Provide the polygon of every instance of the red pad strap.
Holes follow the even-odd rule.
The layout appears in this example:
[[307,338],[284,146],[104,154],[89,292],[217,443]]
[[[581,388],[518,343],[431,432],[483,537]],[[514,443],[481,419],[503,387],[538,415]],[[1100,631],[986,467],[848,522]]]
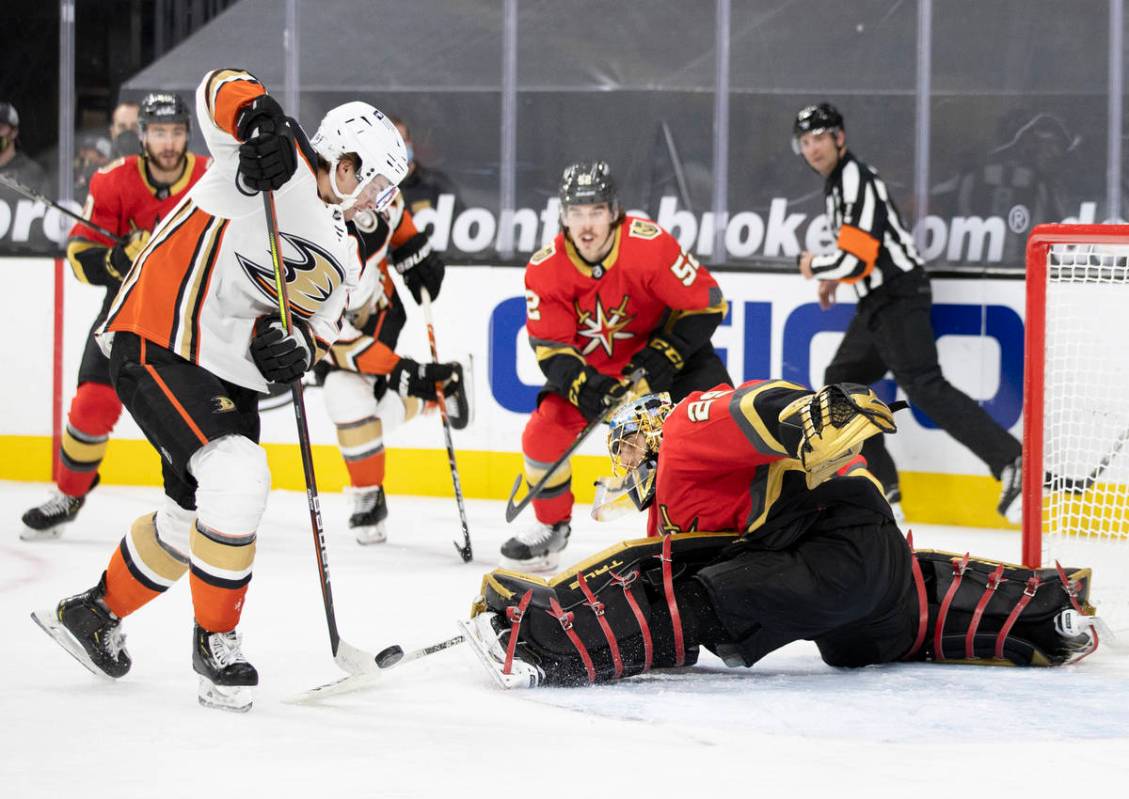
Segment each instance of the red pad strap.
[[517,605],[506,607],[506,616],[511,625],[510,633],[505,662],[503,668],[503,674],[510,674],[519,634],[520,624],[529,605],[532,597],[532,589],[526,591]]
[[563,630],[576,649],[584,664],[590,684],[596,682],[596,673],[593,662],[586,648],[573,627],[574,614],[570,611],[564,611],[554,595],[550,599],[551,608],[548,613],[560,623]]
[[[1077,599],[1077,590],[1074,585],[1068,578],[1060,562],[1056,560],[1055,566],[1063,588],[1067,595],[1073,607],[1079,614],[1086,615]],[[1098,631],[1095,627],[1091,627],[1090,632],[1092,640],[1092,645],[1090,649],[1071,661],[1075,663],[1088,656],[1097,650],[1100,643]]]
[[965,658],[974,659],[974,639],[986,607],[1000,584],[1007,581],[1003,577],[1004,565],[1000,564],[994,572],[988,577],[984,593],[975,608],[965,640]]
[[967,552],[960,561],[953,559],[953,567],[954,575],[953,580],[941,604],[935,629],[933,647],[935,660],[940,661],[945,659],[942,648],[943,630],[946,618],[951,604],[962,581],[970,557]]
[[918,631],[913,646],[902,659],[909,660],[916,656],[924,642],[927,635],[929,612],[926,593],[922,571],[919,562],[914,554],[912,534],[912,530],[907,533],[907,544],[909,548],[911,557],[911,570],[917,594],[919,613]]
[[1033,572],[1031,577],[1027,581],[1023,595],[1019,600],[1007,618],[997,637],[995,646],[994,655],[996,659],[1004,659],[1004,644],[1009,633],[1024,609],[1035,595],[1040,585],[1040,580],[1037,573]]
[[679,610],[673,588],[671,549],[671,534],[664,535],[660,558],[662,565],[662,576],[665,595],[672,623],[675,651],[675,665],[681,667],[685,661],[685,651],[682,625]]
[[639,571],[632,571],[624,577],[614,572],[609,572],[612,580],[622,587],[626,599],[639,625],[642,636],[644,648],[644,661],[643,672],[649,671],[653,662],[653,644],[648,622],[639,605],[630,590],[630,586],[639,576]]
[[584,574],[581,570],[578,574],[578,583],[587,600],[587,606],[593,611],[609,645],[610,652],[612,656],[616,679],[623,676],[623,665],[617,641],[615,636],[606,617],[604,604],[599,601],[588,585]]

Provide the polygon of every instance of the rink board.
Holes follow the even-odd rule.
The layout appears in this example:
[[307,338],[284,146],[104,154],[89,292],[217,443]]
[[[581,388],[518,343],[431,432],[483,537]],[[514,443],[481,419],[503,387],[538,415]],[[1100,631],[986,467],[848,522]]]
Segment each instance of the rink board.
[[[467,497],[504,499],[521,466],[520,435],[542,377],[525,336],[522,270],[514,268],[451,267],[434,310],[440,358],[474,355],[475,423],[454,436],[462,484]],[[814,303],[814,285],[789,275],[723,273],[717,276],[731,308],[713,340],[735,380],[778,376],[817,386],[854,309],[849,290],[840,289],[840,305],[825,313]],[[1023,354],[1023,282],[997,279],[938,279],[934,281],[934,322],[943,369],[952,383],[983,403],[990,414],[1019,437],[1021,430]],[[12,305],[0,321],[0,335],[23,346],[7,349],[5,369],[17,390],[4,392],[4,412],[0,418],[0,479],[48,481],[51,463],[54,282],[52,261],[44,259],[0,259],[0,268],[11,285],[25,285],[26,301]],[[976,458],[916,411],[899,414],[900,432],[888,442],[902,472],[905,509],[911,520],[991,527],[1002,526],[994,508],[999,488]],[[386,433],[390,493],[450,495],[451,485],[439,420],[433,415]],[[66,270],[63,295],[63,414],[72,395],[85,334],[100,306],[103,290],[81,284]],[[116,428],[101,472],[106,483],[152,485],[160,483],[159,461],[127,413]],[[275,488],[303,488],[292,409],[284,407],[263,414],[263,442],[271,458]],[[319,486],[324,491],[339,491],[348,481],[318,389],[306,393]],[[573,490],[580,501],[591,501],[593,480],[607,471],[602,435],[593,437],[574,460]],[[401,336],[399,352],[423,360],[430,359],[421,315],[408,297],[409,321]],[[895,387],[888,379],[878,387],[885,398],[893,399]]]

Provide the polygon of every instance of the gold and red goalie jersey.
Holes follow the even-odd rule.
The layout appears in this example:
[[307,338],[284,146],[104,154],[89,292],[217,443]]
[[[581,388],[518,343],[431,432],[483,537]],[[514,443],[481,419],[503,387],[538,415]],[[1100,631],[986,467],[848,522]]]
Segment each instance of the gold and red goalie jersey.
[[[85,218],[123,238],[137,230],[152,231],[161,219],[167,216],[190,188],[202,177],[210,162],[209,158],[188,152],[184,169],[179,179],[168,186],[155,185],[148,176],[145,160],[138,155],[125,156],[102,168],[92,177],[83,214]],[[110,266],[104,262],[105,249],[115,246],[114,242],[83,223],[75,223],[69,234],[67,257],[77,277],[84,282],[103,284],[120,282],[124,275],[102,274]]]
[[668,233],[650,220],[628,216],[615,228],[613,248],[600,265],[591,265],[581,258],[563,232],[530,259],[525,272],[528,335],[540,365],[560,355],[573,356],[606,375],[619,376],[620,371],[657,331],[672,329],[679,320],[691,314],[724,313],[726,303],[713,276]]
[[[857,495],[852,504],[880,509],[886,504],[879,485],[859,457],[835,477],[813,490],[806,489],[804,468],[794,456],[800,440],[799,428],[779,422],[779,414],[790,402],[813,392],[809,389],[781,380],[747,382],[736,388],[722,385],[705,392],[693,392],[674,409],[665,421],[658,461],[655,500],[649,509],[648,530],[650,535],[683,532],[755,532],[768,521],[790,511],[809,514],[831,500]],[[764,540],[765,548],[773,548],[773,542]]]

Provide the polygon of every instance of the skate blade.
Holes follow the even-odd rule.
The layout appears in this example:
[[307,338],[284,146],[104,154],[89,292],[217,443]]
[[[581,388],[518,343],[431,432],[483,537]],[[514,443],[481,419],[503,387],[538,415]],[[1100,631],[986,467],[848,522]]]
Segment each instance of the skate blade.
[[382,521],[379,525],[354,528],[355,538],[358,544],[365,546],[375,544],[384,543],[387,539],[387,534],[385,525]]
[[34,622],[69,654],[89,671],[96,676],[111,682],[115,679],[97,667],[78,641],[58,620],[54,610],[33,611],[30,615]]
[[219,686],[205,677],[199,676],[198,699],[200,705],[209,708],[233,712],[244,713],[249,711],[252,706],[252,686]]
[[487,645],[479,639],[475,631],[473,620],[458,620],[457,623],[471,649],[499,687],[505,690],[537,687],[531,679],[515,674],[506,675],[502,673],[502,664],[498,663],[489,653]]
[[53,527],[40,530],[35,529],[25,525],[19,536],[20,540],[27,541],[38,541],[55,540],[61,537],[64,525],[60,524]]
[[557,570],[560,558],[560,552],[556,552],[524,560],[514,560],[503,555],[500,559],[500,565],[504,568],[515,571],[529,573],[536,573],[551,572]]

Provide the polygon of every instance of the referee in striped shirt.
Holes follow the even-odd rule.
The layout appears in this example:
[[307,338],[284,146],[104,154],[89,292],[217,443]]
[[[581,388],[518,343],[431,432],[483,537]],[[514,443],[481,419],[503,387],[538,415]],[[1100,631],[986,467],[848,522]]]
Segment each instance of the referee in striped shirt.
[[[870,384],[880,380],[889,370],[912,403],[983,461],[1002,485],[997,511],[1012,523],[1021,520],[1021,444],[989,416],[978,403],[951,385],[941,371],[931,321],[932,296],[929,280],[910,234],[878,173],[847,150],[843,117],[831,104],[823,103],[801,109],[793,125],[793,149],[824,179],[827,214],[836,248],[824,256],[805,251],[799,256],[799,270],[805,279],[817,279],[820,308],[830,309],[839,283],[851,285],[857,297],[857,312],[824,375],[824,384],[847,382]],[[897,517],[902,520],[897,470],[881,435],[867,440],[863,452],[873,473],[881,482]]]

